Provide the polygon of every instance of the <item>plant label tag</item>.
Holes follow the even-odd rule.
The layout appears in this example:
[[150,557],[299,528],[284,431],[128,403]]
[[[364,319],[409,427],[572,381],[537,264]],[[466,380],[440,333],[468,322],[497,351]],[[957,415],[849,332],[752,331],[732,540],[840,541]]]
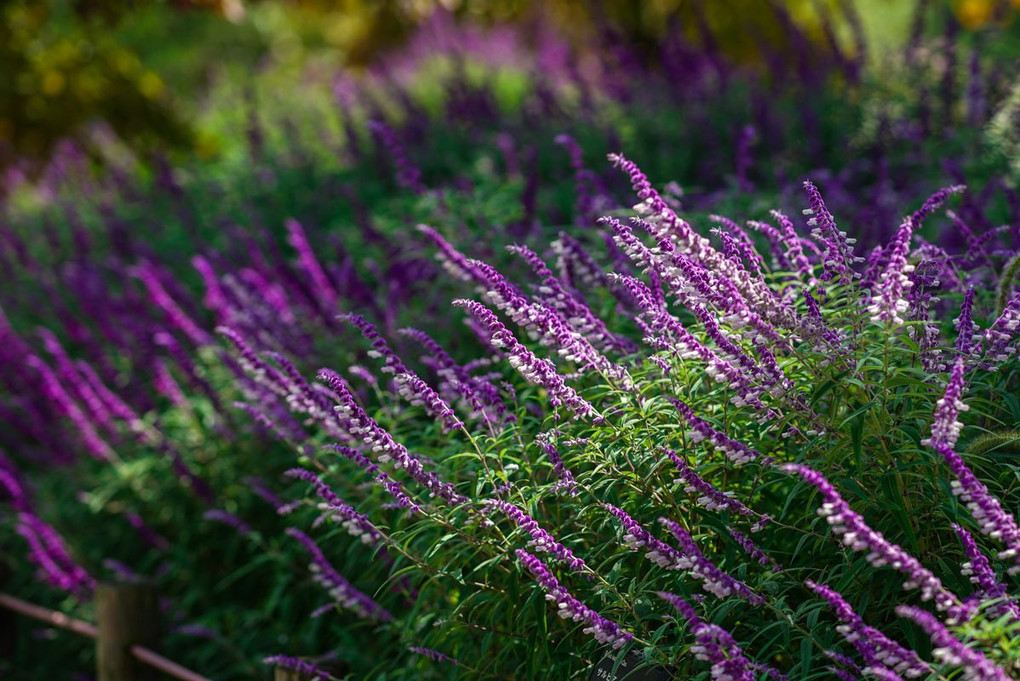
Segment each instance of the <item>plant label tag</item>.
[[667,667],[638,666],[642,663],[642,656],[638,653],[633,651],[616,665],[617,657],[616,653],[608,653],[595,665],[589,677],[589,681],[669,681],[673,680],[673,675]]

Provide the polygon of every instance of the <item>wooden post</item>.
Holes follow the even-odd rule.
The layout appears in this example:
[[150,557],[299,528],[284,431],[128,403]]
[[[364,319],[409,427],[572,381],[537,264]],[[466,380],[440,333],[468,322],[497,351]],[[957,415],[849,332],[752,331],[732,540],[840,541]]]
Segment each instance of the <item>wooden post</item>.
[[308,681],[311,677],[303,675],[299,672],[287,669],[277,666],[275,669],[274,681]]
[[156,591],[152,584],[145,583],[99,583],[96,592],[96,608],[98,621],[97,654],[97,681],[148,681],[156,678],[154,670],[136,660],[130,651],[134,644],[155,649],[160,632]]

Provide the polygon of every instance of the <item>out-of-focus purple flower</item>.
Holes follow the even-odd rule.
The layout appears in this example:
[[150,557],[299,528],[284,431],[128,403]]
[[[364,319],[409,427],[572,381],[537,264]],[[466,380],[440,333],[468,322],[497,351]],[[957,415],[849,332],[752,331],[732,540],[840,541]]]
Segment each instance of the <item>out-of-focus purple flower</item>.
[[286,533],[301,543],[311,557],[309,568],[315,581],[321,585],[338,603],[363,617],[380,621],[390,621],[391,615],[370,598],[356,589],[332,566],[316,543],[306,534],[295,528],[287,528]]
[[546,592],[546,599],[554,602],[559,617],[584,624],[583,633],[592,635],[599,643],[608,644],[616,649],[633,639],[633,635],[623,630],[615,623],[603,617],[574,598],[556,579],[539,559],[524,550],[518,549],[515,552],[519,561],[534,577],[539,586]]
[[35,355],[28,357],[27,362],[29,366],[38,371],[44,392],[57,409],[67,416],[75,426],[88,453],[99,460],[111,462],[117,460],[117,455],[107,442],[102,439],[96,431],[91,420],[83,413],[78,405],[58,379],[49,366]]
[[475,301],[465,300],[456,300],[453,304],[466,310],[492,334],[491,344],[506,353],[509,362],[526,380],[547,389],[551,405],[555,408],[562,404],[572,411],[577,418],[596,416],[594,408],[573,389],[567,386],[562,376],[558,374],[554,365],[548,360],[537,356],[520,343],[516,339],[487,307]]
[[263,659],[263,664],[279,667],[296,672],[309,679],[309,681],[326,681],[333,678],[331,675],[320,667],[308,661],[295,657],[283,655],[273,655]]
[[875,567],[890,566],[907,576],[907,581],[902,585],[908,589],[915,588],[920,589],[922,600],[934,600],[938,609],[943,612],[961,600],[946,588],[934,574],[922,566],[919,561],[899,546],[886,540],[882,534],[870,528],[860,515],[852,511],[849,505],[822,475],[806,466],[797,464],[786,464],[781,467],[784,472],[798,475],[807,482],[817,488],[824,502],[818,511],[819,515],[826,518],[834,533],[845,545],[856,551],[867,551],[866,560]]
[[589,226],[599,210],[606,207],[605,189],[598,175],[585,166],[582,147],[568,134],[560,134],[555,137],[554,141],[565,148],[570,156],[571,167],[574,171],[575,193],[575,222],[580,226]]
[[371,120],[368,124],[369,129],[376,141],[388,155],[396,170],[396,177],[398,185],[417,194],[425,193],[426,188],[421,179],[421,171],[411,160],[405,148],[397,138],[392,128],[380,120]]
[[208,344],[212,341],[210,335],[200,328],[197,324],[178,304],[165,289],[153,264],[148,262],[143,263],[130,269],[129,273],[144,284],[153,303],[164,312],[172,326],[184,333],[197,347]]
[[433,649],[417,646],[408,646],[408,651],[428,658],[438,662],[448,663],[456,666],[459,662],[454,658],[450,657],[439,651]]
[[232,528],[239,534],[243,536],[251,535],[253,532],[252,528],[247,523],[237,516],[222,509],[211,509],[206,511],[203,515],[205,519],[224,524]]
[[827,602],[840,622],[836,629],[858,652],[869,666],[879,668],[887,668],[909,678],[921,677],[931,671],[930,667],[913,651],[907,649],[887,637],[880,631],[867,625],[840,594],[826,585],[807,580],[806,586]]
[[96,582],[86,571],[73,560],[69,549],[63,539],[52,526],[46,523],[29,510],[23,510],[17,513],[16,533],[26,540],[29,546],[28,560],[37,566],[40,577],[53,587],[66,591],[81,599],[85,598],[94,588]]
[[160,551],[167,551],[170,547],[170,542],[152,529],[145,522],[140,515],[133,511],[125,511],[123,515],[126,520],[144,541]]
[[310,244],[300,223],[293,219],[289,219],[284,222],[288,233],[287,241],[296,250],[301,268],[310,281],[313,294],[325,313],[331,313],[335,311],[339,295],[323,269]]
[[274,507],[277,508],[284,503],[280,497],[271,489],[266,481],[258,477],[252,476],[246,476],[240,480],[245,485],[254,493],[259,497]]
[[736,160],[736,176],[738,189],[743,192],[750,192],[754,190],[754,183],[748,178],[753,162],[752,147],[757,138],[757,132],[754,126],[746,125],[741,130],[737,139]]
[[896,613],[917,623],[930,637],[935,647],[932,652],[933,657],[940,662],[963,670],[960,678],[970,681],[1009,681],[1011,676],[975,648],[966,645],[954,637],[946,627],[933,615],[917,607],[905,605],[901,605],[896,608]]

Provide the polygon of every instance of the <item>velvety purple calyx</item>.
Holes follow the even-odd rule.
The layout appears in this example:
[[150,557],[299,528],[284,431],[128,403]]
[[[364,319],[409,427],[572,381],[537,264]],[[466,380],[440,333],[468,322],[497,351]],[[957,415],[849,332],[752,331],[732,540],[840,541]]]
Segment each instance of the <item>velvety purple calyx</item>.
[[931,446],[940,445],[952,448],[958,439],[963,425],[958,419],[959,413],[966,411],[970,408],[962,401],[962,394],[965,388],[965,357],[960,355],[954,365],[944,394],[936,403],[935,417],[933,423],[930,437],[921,441],[922,445]]
[[702,582],[702,588],[720,598],[725,598],[735,594],[754,605],[761,605],[766,601],[763,597],[755,593],[745,584],[719,568],[703,554],[690,534],[678,523],[666,518],[659,518],[660,524],[673,534],[678,543],[682,557],[677,564],[680,569],[684,569],[693,577]]
[[548,553],[551,558],[561,561],[574,571],[584,573],[586,567],[583,560],[577,557],[545,530],[539,526],[537,522],[520,508],[502,499],[493,499],[482,502],[498,509],[515,524],[531,536],[528,547],[537,553],[542,552]]
[[827,602],[840,623],[835,629],[857,650],[868,667],[885,668],[909,678],[917,678],[927,675],[932,670],[915,652],[906,648],[889,638],[879,630],[867,625],[840,593],[823,584],[808,580],[805,584],[812,591]]
[[312,484],[315,491],[322,501],[318,507],[330,515],[335,515],[342,523],[350,535],[360,539],[363,543],[373,546],[378,546],[385,542],[381,534],[365,515],[358,512],[352,507],[341,499],[320,477],[311,471],[300,468],[293,468],[284,473],[288,477],[298,479]]
[[516,339],[487,307],[474,301],[464,300],[456,300],[453,304],[466,310],[491,333],[491,344],[505,353],[510,364],[527,380],[546,389],[551,403],[553,407],[566,406],[577,418],[598,416],[593,407],[572,388],[567,386],[562,376],[557,373],[555,366],[549,360],[538,357],[520,343]]
[[896,608],[896,614],[916,622],[929,636],[934,646],[932,656],[939,662],[951,667],[955,667],[961,670],[960,678],[970,681],[1008,681],[1013,677],[992,661],[976,648],[965,644],[959,640],[932,614],[913,606],[901,605]]
[[381,621],[391,620],[391,615],[370,598],[352,586],[349,581],[340,574],[327,559],[316,543],[306,534],[295,528],[287,528],[286,533],[298,541],[312,558],[309,567],[314,581],[320,584],[338,603],[365,618]]
[[458,505],[467,500],[463,495],[459,494],[451,484],[444,481],[434,472],[426,470],[420,458],[412,454],[366,413],[356,400],[343,380],[331,370],[323,369],[316,374],[320,381],[329,386],[339,403],[335,409],[345,423],[348,432],[363,443],[367,449],[375,453],[379,463],[386,463],[392,460],[395,467],[404,469],[410,477],[427,488],[431,495],[438,496],[451,505]]
[[823,264],[823,271],[819,278],[823,281],[836,280],[845,283],[859,276],[851,269],[860,259],[855,256],[853,246],[856,240],[848,238],[846,232],[839,230],[819,191],[811,181],[805,181],[803,185],[811,207],[802,211],[809,217],[808,225],[812,227],[812,234],[824,245]]
[[708,510],[724,510],[753,519],[752,532],[759,530],[769,522],[769,517],[752,510],[734,498],[731,494],[720,491],[702,477],[672,450],[664,450],[677,469],[680,477],[678,482],[684,485],[684,489],[687,493],[696,496],[696,503]]
[[933,600],[941,612],[960,602],[959,598],[945,587],[933,573],[922,566],[919,561],[899,546],[886,540],[882,534],[869,527],[860,515],[853,512],[831,484],[820,474],[806,466],[795,464],[787,464],[780,467],[785,472],[798,475],[805,481],[817,488],[824,502],[817,513],[826,519],[835,534],[843,544],[856,551],[867,551],[865,559],[875,567],[889,566],[907,576],[903,586],[907,589],[919,589],[922,601]]
[[564,619],[569,619],[584,625],[583,633],[591,635],[600,643],[609,645],[616,649],[633,639],[633,634],[623,630],[615,623],[600,615],[577,600],[564,588],[540,560],[524,550],[517,549],[515,553],[520,564],[531,573],[537,584],[546,592],[546,599],[554,604],[558,616]]
[[758,666],[751,661],[729,633],[717,625],[707,623],[697,614],[693,607],[680,597],[668,592],[659,592],[658,596],[674,607],[686,620],[687,627],[695,639],[695,645],[690,648],[696,659],[707,662],[711,665],[711,675],[713,679],[732,681],[758,681]]

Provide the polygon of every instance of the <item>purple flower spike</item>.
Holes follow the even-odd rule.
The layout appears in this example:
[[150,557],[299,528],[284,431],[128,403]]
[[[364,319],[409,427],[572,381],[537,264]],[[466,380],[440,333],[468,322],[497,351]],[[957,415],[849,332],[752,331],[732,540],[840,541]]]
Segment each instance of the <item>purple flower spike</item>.
[[806,586],[827,602],[840,622],[836,629],[858,652],[869,667],[884,669],[888,669],[909,678],[917,678],[930,673],[931,669],[914,651],[907,649],[887,637],[880,631],[865,624],[862,619],[839,593],[827,586],[808,580]]
[[490,343],[495,347],[505,352],[511,365],[527,380],[546,389],[553,407],[564,405],[579,418],[597,416],[594,408],[575,391],[566,384],[562,376],[558,374],[554,365],[548,360],[537,356],[520,343],[516,339],[487,307],[475,301],[465,300],[456,300],[453,304],[466,310],[492,334]]
[[946,588],[934,574],[922,566],[919,561],[899,546],[886,540],[882,534],[870,528],[859,514],[854,513],[831,484],[820,474],[806,466],[795,464],[786,464],[780,468],[787,473],[796,474],[817,488],[824,502],[818,511],[819,515],[826,518],[836,536],[851,549],[857,551],[867,551],[866,560],[876,567],[889,566],[906,575],[907,579],[902,586],[907,589],[920,588],[922,600],[934,600],[937,608],[944,612],[961,600]]
[[292,671],[294,671],[311,681],[325,681],[334,677],[321,668],[314,664],[296,657],[281,655],[273,655],[263,659],[264,664],[280,667]]
[[428,658],[434,661],[448,663],[456,666],[459,662],[455,659],[450,657],[439,651],[423,647],[415,646],[408,647],[408,651]]
[[203,517],[207,520],[218,522],[233,528],[238,534],[244,536],[251,535],[253,532],[252,528],[247,523],[237,516],[222,509],[210,509],[204,513]]
[[671,458],[680,475],[680,482],[685,485],[684,489],[688,494],[697,495],[696,503],[708,510],[723,510],[754,519],[754,523],[751,529],[752,532],[758,531],[768,523],[770,518],[751,509],[735,499],[728,493],[722,492],[706,481],[673,451],[666,450],[666,454]]
[[584,574],[585,564],[583,560],[577,557],[545,530],[541,528],[535,520],[518,507],[506,501],[499,499],[486,500],[482,503],[493,506],[499,509],[520,528],[532,536],[532,540],[528,542],[527,546],[537,552],[548,552],[551,557],[567,564],[570,569]]
[[412,479],[426,487],[432,495],[439,496],[452,505],[458,505],[468,500],[463,495],[459,494],[451,484],[441,480],[437,474],[425,470],[421,460],[410,452],[367,414],[357,402],[343,380],[331,370],[321,369],[317,375],[320,381],[329,386],[340,403],[335,409],[344,421],[350,434],[362,441],[367,448],[378,454],[378,462],[385,463],[392,460],[397,468],[403,468]]
[[909,273],[914,272],[914,266],[908,263],[907,258],[915,224],[910,218],[904,220],[886,250],[887,256],[887,264],[874,286],[875,293],[868,308],[871,320],[879,323],[888,322],[898,326],[904,323],[903,315],[907,310],[910,302],[906,299],[907,291],[914,285]]
[[684,558],[683,554],[672,547],[656,538],[623,510],[609,504],[601,504],[607,511],[620,520],[624,530],[623,544],[632,550],[644,552],[647,559],[668,570],[680,570]]
[[353,587],[329,562],[316,543],[306,534],[295,528],[287,528],[286,533],[301,543],[311,557],[309,568],[315,581],[321,585],[338,603],[365,618],[388,622],[392,616],[370,598]]
[[747,658],[743,651],[729,633],[717,625],[707,623],[697,615],[692,606],[677,595],[667,592],[658,592],[659,597],[668,602],[682,614],[687,621],[687,625],[697,643],[690,649],[697,659],[711,664],[711,678],[730,681],[757,681],[759,666]]
[[1016,353],[1014,342],[1017,337],[1017,331],[1020,327],[1020,292],[1009,301],[1000,315],[992,325],[984,333],[984,358],[990,371],[996,371],[999,364],[1003,363]]
[[729,438],[702,419],[696,416],[691,408],[679,399],[671,398],[678,411],[687,423],[690,429],[688,436],[693,442],[707,441],[716,451],[721,453],[738,465],[743,464],[761,457],[761,453],[735,440]]
[[324,312],[329,313],[335,310],[337,301],[339,296],[334,286],[330,280],[315,254],[300,223],[293,219],[286,219],[285,224],[288,233],[287,242],[294,248],[298,255],[298,260],[301,268],[310,281],[314,295]]
[[746,585],[719,568],[704,556],[689,533],[676,522],[666,518],[660,518],[659,522],[673,534],[680,546],[680,552],[683,556],[678,563],[679,568],[688,571],[692,577],[702,582],[702,588],[720,598],[725,598],[735,594],[754,605],[761,605],[766,601],[763,597],[755,593]]
[[553,472],[560,479],[555,488],[564,490],[567,495],[574,496],[578,494],[577,484],[571,471],[566,467],[560,454],[556,447],[546,437],[538,440],[539,444],[546,453],[550,461],[553,465]]
[[966,293],[961,308],[960,315],[953,322],[957,332],[955,347],[959,355],[968,356],[976,349],[974,336],[979,327],[972,319],[973,307],[975,296],[975,289],[971,286]]
[[922,439],[921,444],[932,447],[939,445],[950,448],[954,446],[959,437],[963,425],[958,419],[959,412],[966,411],[970,408],[960,399],[965,387],[964,375],[965,367],[965,358],[961,355],[957,359],[952,370],[944,396],[938,400],[930,438]]
[[295,468],[287,471],[284,475],[311,483],[317,494],[324,502],[319,507],[331,512],[341,519],[343,525],[351,536],[358,538],[364,543],[371,546],[380,546],[384,541],[382,535],[368,519],[365,515],[359,513],[346,503],[324,482],[312,472],[301,468]]
[[771,558],[764,553],[751,539],[742,533],[732,528],[727,528],[727,531],[740,547],[746,553],[760,565],[765,566],[772,564],[774,573],[783,569]]
[[857,276],[850,268],[861,259],[854,257],[854,239],[847,239],[847,233],[839,230],[819,191],[811,181],[804,181],[804,186],[811,208],[803,211],[805,215],[809,216],[808,225],[812,227],[812,235],[824,244],[823,265],[823,272],[820,277],[824,282],[835,279],[844,283]]
[[200,328],[197,324],[177,303],[166,290],[160,280],[155,266],[150,263],[146,262],[130,269],[129,274],[141,281],[148,291],[151,299],[164,313],[171,324],[183,333],[197,346],[209,344],[211,340],[210,335]]
[[930,637],[935,647],[932,654],[935,659],[949,666],[960,668],[962,672],[960,678],[970,681],[1009,681],[1012,677],[977,650],[964,644],[955,638],[943,624],[931,614],[917,607],[903,605],[896,607],[896,613],[917,623]]
[[998,499],[991,495],[984,484],[976,477],[963,460],[951,447],[935,443],[934,448],[945,459],[956,479],[951,482],[952,491],[968,508],[980,527],[982,533],[1003,543],[1006,549],[998,554],[1000,559],[1011,559],[1015,564],[1009,568],[1009,574],[1017,574],[1020,570],[1020,530],[1013,515],[1005,511]]
[[401,187],[412,191],[417,194],[425,193],[426,188],[422,182],[420,169],[412,162],[406,150],[397,138],[392,128],[380,120],[373,120],[368,123],[369,130],[383,149],[388,153],[396,171],[397,184]]
[[1014,620],[1020,620],[1020,609],[1015,600],[1009,594],[1005,585],[999,581],[988,559],[977,545],[973,537],[962,527],[954,522],[952,526],[964,547],[964,553],[967,560],[961,564],[960,574],[969,578],[970,582],[975,585],[976,594],[981,601],[1000,601],[993,606],[992,612],[997,616],[1008,612]]
[[615,623],[603,617],[574,598],[556,579],[539,559],[524,550],[518,549],[515,552],[519,561],[534,577],[539,586],[546,592],[546,599],[552,601],[556,606],[558,616],[564,619],[571,619],[584,624],[583,633],[591,635],[600,643],[611,645],[615,650],[634,638],[632,634],[623,630]]

